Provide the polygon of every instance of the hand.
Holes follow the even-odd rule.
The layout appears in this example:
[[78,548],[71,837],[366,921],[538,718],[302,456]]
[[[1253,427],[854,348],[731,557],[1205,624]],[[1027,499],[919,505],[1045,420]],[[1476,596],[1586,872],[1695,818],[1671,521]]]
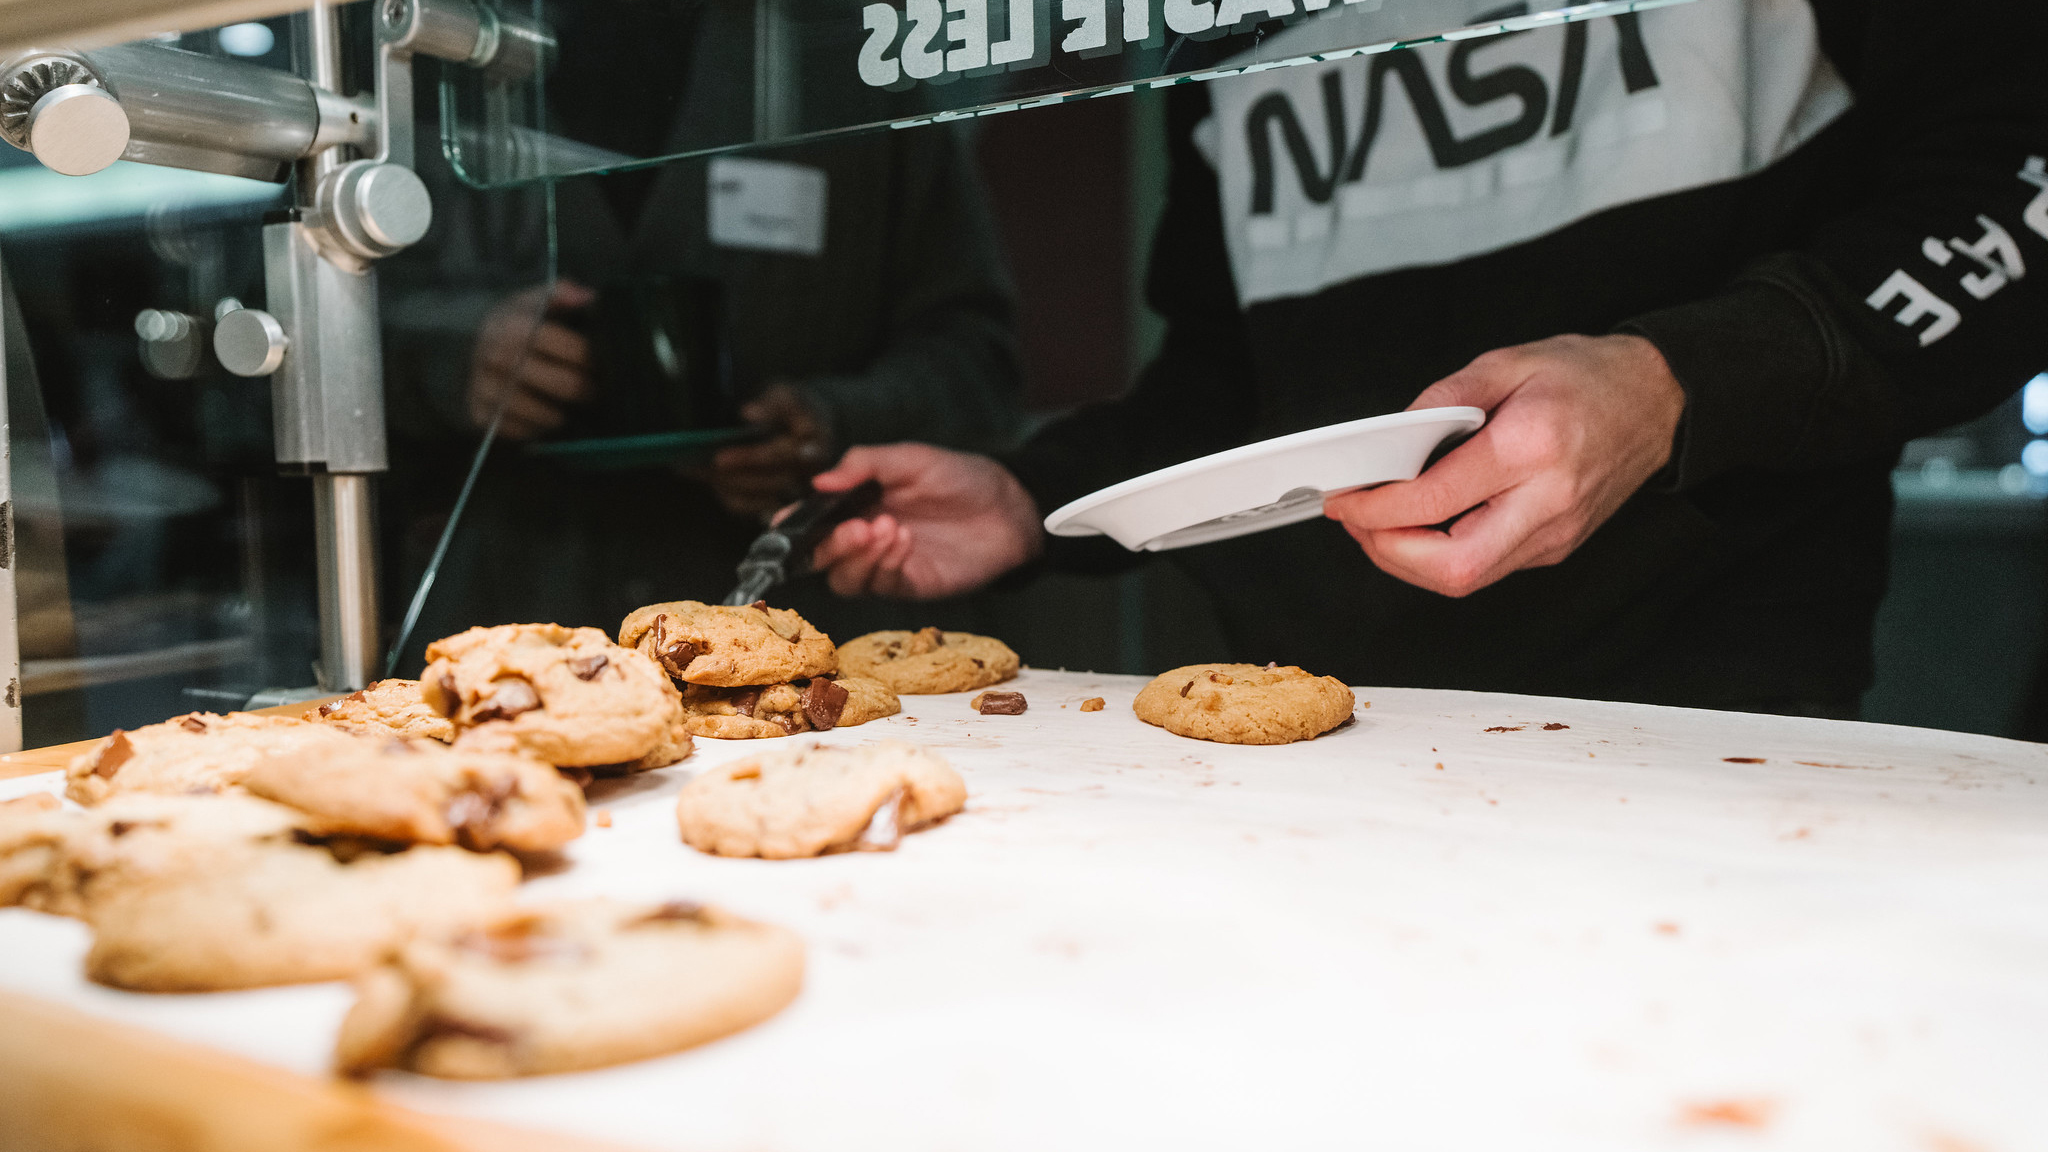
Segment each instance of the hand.
[[845,491],[873,477],[883,484],[884,494],[876,516],[841,523],[814,554],[814,564],[828,573],[830,587],[842,596],[869,594],[931,600],[971,591],[1039,555],[1044,543],[1036,505],[1012,474],[992,459],[914,443],[851,449],[836,467],[813,478],[813,486],[823,492]]
[[771,431],[767,440],[725,448],[714,454],[709,480],[720,502],[733,513],[752,516],[766,514],[803,494],[810,475],[830,462],[834,454],[829,431],[797,390],[787,384],[775,383],[738,411],[745,423]]
[[1686,397],[1655,345],[1637,336],[1567,336],[1489,352],[1423,392],[1409,409],[1469,405],[1490,411],[1488,424],[1416,480],[1343,494],[1325,501],[1325,515],[1340,521],[1378,567],[1411,584],[1455,598],[1469,595],[1520,569],[1557,564],[1567,557],[1668,461]]
[[596,299],[595,291],[571,281],[561,280],[507,297],[487,313],[474,346],[467,407],[471,421],[479,430],[488,427],[503,404],[499,435],[514,440],[529,439],[559,426],[564,420],[563,406],[587,401],[593,390],[589,342],[582,335],[547,318],[555,314],[588,307]]

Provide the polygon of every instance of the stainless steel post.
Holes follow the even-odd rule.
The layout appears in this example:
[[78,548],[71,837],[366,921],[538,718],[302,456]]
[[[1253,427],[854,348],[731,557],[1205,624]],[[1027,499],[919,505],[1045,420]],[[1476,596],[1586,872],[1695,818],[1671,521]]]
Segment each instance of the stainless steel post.
[[362,687],[378,677],[381,652],[375,540],[374,494],[370,475],[357,473],[330,473],[313,476],[321,647],[318,681],[323,690],[339,691]]
[[8,362],[11,356],[26,358],[25,332],[18,323],[18,314],[4,270],[0,268],[0,752],[20,751],[23,739],[20,674],[19,605],[16,593],[16,556],[13,505],[11,416],[7,402]]

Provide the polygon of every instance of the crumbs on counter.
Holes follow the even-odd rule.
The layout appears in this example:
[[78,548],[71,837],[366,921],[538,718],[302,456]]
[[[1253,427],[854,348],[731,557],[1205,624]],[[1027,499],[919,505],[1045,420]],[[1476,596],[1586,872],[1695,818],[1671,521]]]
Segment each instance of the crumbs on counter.
[[610,828],[613,824],[612,814],[607,808],[598,808],[592,814],[593,821],[596,826],[602,828]]
[[1764,758],[1750,757],[1724,757],[1723,761],[1728,763],[1743,764],[1762,764],[1767,762]]
[[1483,729],[1484,732],[1491,733],[1499,733],[1506,732],[1521,731],[1525,729],[1528,725],[1516,725],[1512,726],[1496,726]]
[[1095,712],[1102,711],[1106,705],[1103,697],[1091,697],[1081,702],[1079,710],[1085,712]]

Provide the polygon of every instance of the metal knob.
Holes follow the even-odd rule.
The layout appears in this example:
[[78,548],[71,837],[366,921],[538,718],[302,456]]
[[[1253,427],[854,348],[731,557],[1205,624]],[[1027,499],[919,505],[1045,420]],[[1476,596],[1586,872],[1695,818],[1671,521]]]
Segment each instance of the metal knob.
[[318,199],[342,245],[365,259],[387,257],[421,240],[432,223],[432,199],[422,180],[410,168],[387,162],[361,160],[344,165],[329,176],[320,187]]
[[140,355],[146,369],[159,379],[176,380],[191,379],[198,371],[204,356],[204,336],[200,320],[185,313],[167,310],[147,309],[137,314],[134,328],[140,340]]
[[119,159],[130,143],[129,118],[117,99],[104,89],[90,84],[67,84],[51,90],[36,101],[28,115],[25,133],[30,151],[46,166],[65,175],[81,176],[100,171]]
[[213,340],[215,355],[226,370],[238,376],[253,377],[269,375],[280,367],[290,345],[289,337],[275,317],[261,310],[245,308],[225,314],[216,325]]

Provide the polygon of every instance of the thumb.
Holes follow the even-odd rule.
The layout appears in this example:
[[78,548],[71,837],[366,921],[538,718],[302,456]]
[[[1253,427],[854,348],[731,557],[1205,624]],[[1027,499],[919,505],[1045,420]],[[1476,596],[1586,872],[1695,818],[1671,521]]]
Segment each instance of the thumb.
[[555,309],[576,310],[588,307],[596,300],[597,294],[595,290],[574,280],[564,278],[556,280],[551,287],[548,297],[549,307]]
[[827,492],[846,491],[869,479],[878,480],[887,491],[910,484],[920,478],[938,455],[938,451],[924,444],[903,443],[891,445],[850,448],[834,467],[813,477],[816,490]]
[[1429,386],[1409,406],[1409,410],[1444,407],[1469,406],[1490,412],[1525,381],[1530,371],[1530,361],[1517,347],[1486,352],[1463,368]]

